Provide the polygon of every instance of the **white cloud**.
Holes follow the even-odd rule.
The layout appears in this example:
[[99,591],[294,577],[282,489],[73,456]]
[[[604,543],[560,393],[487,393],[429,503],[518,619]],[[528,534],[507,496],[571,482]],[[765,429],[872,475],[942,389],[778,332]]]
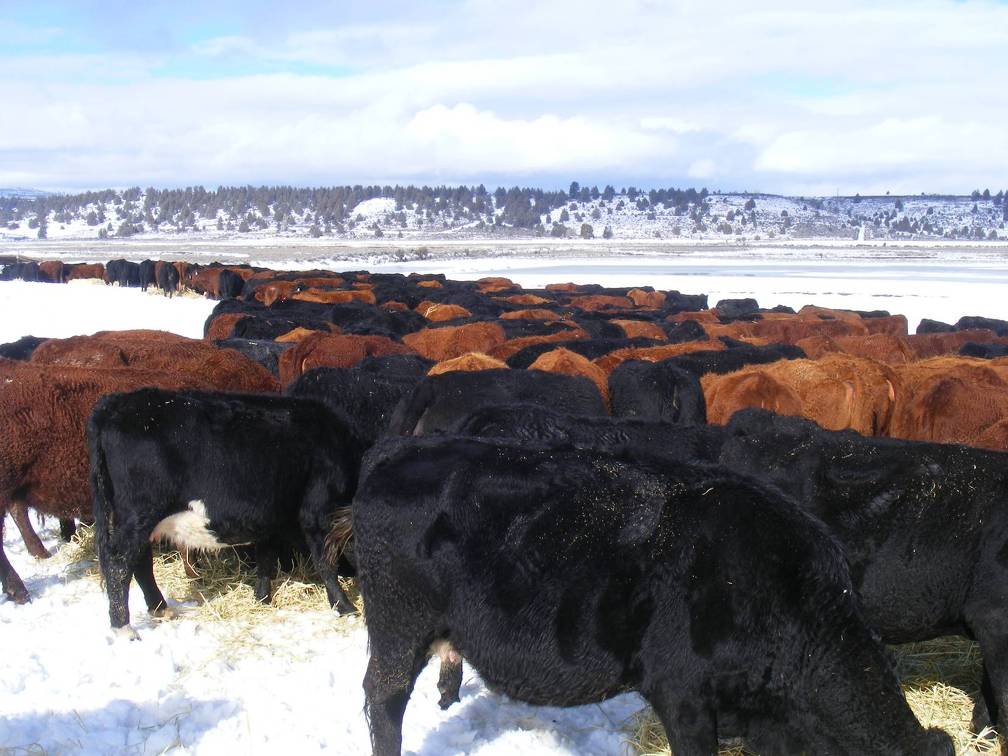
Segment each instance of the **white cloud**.
[[[722,0],[715,18],[708,2],[550,2],[469,0],[431,15],[327,25],[266,37],[227,34],[201,43],[180,58],[167,54],[4,56],[0,70],[0,182],[48,186],[249,181],[322,182],[437,179],[480,180],[488,174],[535,182],[536,177],[681,184],[697,178],[712,186],[800,192],[821,185],[852,192],[872,182],[907,186],[913,191],[961,191],[1008,176],[1008,147],[996,131],[1008,118],[1002,83],[1004,50],[1008,48],[1008,6],[986,0],[958,3],[947,0],[854,0],[831,10],[789,0],[754,6],[741,0]],[[159,76],[163,70],[213,69],[221,61],[289,73],[192,80]],[[304,75],[320,66],[337,67],[339,76]]]

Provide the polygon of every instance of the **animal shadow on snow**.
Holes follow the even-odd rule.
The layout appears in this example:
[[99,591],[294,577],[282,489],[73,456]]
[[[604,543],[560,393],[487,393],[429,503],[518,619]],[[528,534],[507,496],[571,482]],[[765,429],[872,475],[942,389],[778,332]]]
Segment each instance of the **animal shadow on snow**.
[[141,703],[120,699],[113,700],[98,709],[57,711],[39,710],[17,714],[6,714],[0,720],[0,753],[138,754],[159,754],[182,747],[187,748],[197,744],[203,735],[218,726],[220,722],[240,713],[241,707],[234,702],[221,699],[195,700],[176,693],[158,702],[150,701]]

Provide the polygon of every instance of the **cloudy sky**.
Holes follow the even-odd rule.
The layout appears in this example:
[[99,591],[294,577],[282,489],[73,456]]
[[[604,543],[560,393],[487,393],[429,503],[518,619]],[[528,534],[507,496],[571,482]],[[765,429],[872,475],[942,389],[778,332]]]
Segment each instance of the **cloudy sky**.
[[585,184],[688,186],[801,194],[956,192],[1008,186],[1008,3],[1003,0],[841,0],[831,3],[784,0],[619,0],[438,0],[372,3],[239,0],[163,3],[128,0],[0,0],[0,186],[70,189],[112,186],[262,183],[310,185],[375,182],[525,184],[564,186],[574,178]]

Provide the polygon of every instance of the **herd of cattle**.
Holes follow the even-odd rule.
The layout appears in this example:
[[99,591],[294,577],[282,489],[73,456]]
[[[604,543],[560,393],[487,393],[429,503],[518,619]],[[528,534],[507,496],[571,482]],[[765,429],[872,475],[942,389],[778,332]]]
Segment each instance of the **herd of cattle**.
[[[760,309],[754,300],[725,300],[708,309],[706,296],[563,283],[528,291],[501,277],[461,283],[438,275],[302,272],[120,260],[105,265],[9,264],[0,276],[58,283],[86,276],[173,293],[183,286],[219,299],[200,341],[155,331],[107,332],[65,339],[25,338],[0,348],[0,507],[11,514],[32,555],[47,554],[26,515],[29,508],[60,518],[64,533],[92,518],[113,628],[131,635],[127,588],[135,577],[153,615],[171,612],[154,579],[152,549],[160,540],[195,549],[254,544],[258,599],[268,601],[280,551],[294,544],[308,551],[338,612],[354,611],[337,578],[356,577],[365,605],[371,656],[363,685],[375,754],[399,754],[403,714],[415,680],[433,653],[441,660],[441,706],[458,701],[463,657],[496,689],[533,704],[574,705],[638,689],[656,709],[676,755],[714,752],[718,735],[739,735],[761,753],[952,754],[947,734],[922,728],[907,705],[883,644],[958,634],[978,640],[985,665],[973,727],[1008,721],[1008,328],[1008,322],[966,317],[953,326],[928,320],[911,336],[904,316],[809,307]],[[0,577],[9,600],[28,601],[26,588],[0,548]]]

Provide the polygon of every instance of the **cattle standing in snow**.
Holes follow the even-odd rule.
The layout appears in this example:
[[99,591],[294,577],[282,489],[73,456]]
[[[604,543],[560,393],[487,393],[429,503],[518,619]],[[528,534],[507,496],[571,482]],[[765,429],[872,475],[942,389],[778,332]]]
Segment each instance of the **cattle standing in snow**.
[[722,449],[720,462],[741,473],[754,474],[796,497],[810,513],[823,520],[846,547],[855,585],[869,622],[886,642],[897,643],[925,640],[950,633],[977,639],[984,657],[983,697],[975,707],[974,726],[977,732],[990,721],[1008,722],[1008,557],[1008,455],[961,446],[870,438],[848,431],[830,432],[805,419],[779,416],[752,408],[735,414],[728,425],[728,437]]
[[[742,736],[763,753],[953,754],[951,741],[942,731],[923,731],[906,704],[888,655],[861,618],[841,548],[819,523],[782,496],[719,468],[623,461],[610,455],[568,449],[513,446],[467,438],[440,437],[382,442],[372,450],[372,468],[353,501],[353,527],[371,654],[364,683],[374,753],[383,756],[400,753],[402,718],[415,681],[431,653],[461,653],[493,687],[514,698],[541,705],[575,705],[598,701],[628,690],[638,690],[654,705],[676,754],[715,753],[718,730]],[[443,696],[454,682],[442,676]]]
[[128,591],[131,576],[136,578],[152,614],[164,613],[168,605],[153,579],[151,543],[164,538],[182,546],[216,550],[226,545],[255,544],[258,575],[256,598],[268,602],[276,564],[277,538],[300,529],[324,582],[330,603],[342,613],[355,610],[337,582],[337,574],[323,554],[334,511],[353,495],[360,456],[357,443],[343,423],[319,402],[291,398],[146,389],[102,398],[88,423],[96,536],[101,567],[109,598],[111,623],[114,630],[129,626]]

